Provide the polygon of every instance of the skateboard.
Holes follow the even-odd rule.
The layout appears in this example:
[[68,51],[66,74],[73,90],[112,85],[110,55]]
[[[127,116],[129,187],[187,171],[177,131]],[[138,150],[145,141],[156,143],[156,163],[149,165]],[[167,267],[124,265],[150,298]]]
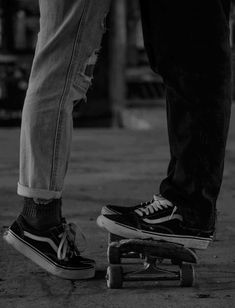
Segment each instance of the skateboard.
[[[190,287],[194,285],[195,281],[195,273],[194,266],[197,262],[197,256],[194,250],[187,248],[182,245],[168,242],[149,239],[124,239],[112,234],[109,234],[109,242],[107,254],[109,264],[106,275],[107,287],[111,289],[121,289],[124,281],[179,281],[179,285],[182,287]],[[141,268],[136,270],[136,266],[141,266]],[[129,269],[135,265],[135,269]]]

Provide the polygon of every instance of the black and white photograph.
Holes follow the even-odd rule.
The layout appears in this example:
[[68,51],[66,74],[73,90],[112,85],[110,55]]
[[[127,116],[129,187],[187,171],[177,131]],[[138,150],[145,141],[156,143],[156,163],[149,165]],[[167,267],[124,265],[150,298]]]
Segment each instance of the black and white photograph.
[[207,308],[235,308],[235,0],[0,0],[0,307],[5,308]]

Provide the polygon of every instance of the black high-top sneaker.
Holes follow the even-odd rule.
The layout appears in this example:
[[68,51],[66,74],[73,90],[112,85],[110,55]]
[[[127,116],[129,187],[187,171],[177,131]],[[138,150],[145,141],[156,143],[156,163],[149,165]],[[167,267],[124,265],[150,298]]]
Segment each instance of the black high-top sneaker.
[[[154,199],[150,202],[130,208],[121,213],[121,207],[118,207],[119,213],[115,215],[114,213],[109,215],[105,214],[99,216],[97,220],[98,225],[106,229],[111,233],[126,238],[133,238],[161,240],[178,243],[190,248],[201,249],[206,249],[213,238],[213,234],[211,231],[207,231],[195,229],[188,229],[184,228],[183,216],[178,208],[168,200],[160,196],[154,196]],[[113,205],[111,209],[116,210]],[[110,206],[107,208],[110,210]]]
[[64,218],[60,224],[45,231],[39,231],[35,230],[27,224],[21,214],[8,230],[4,233],[3,237],[6,242],[11,245],[22,254],[30,259],[45,270],[52,274],[65,279],[77,280],[78,279],[86,279],[94,277],[95,273],[95,261],[82,257],[80,254],[76,240],[76,227],[73,223],[67,224]]

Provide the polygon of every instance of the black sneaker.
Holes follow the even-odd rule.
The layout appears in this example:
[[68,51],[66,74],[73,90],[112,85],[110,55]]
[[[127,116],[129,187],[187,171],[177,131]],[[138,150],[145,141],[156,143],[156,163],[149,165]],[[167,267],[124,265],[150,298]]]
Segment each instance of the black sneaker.
[[147,222],[161,223],[170,219],[174,219],[183,220],[182,216],[177,209],[171,202],[160,195],[154,195],[152,200],[147,202],[142,203],[138,205],[129,207],[114,205],[107,205],[103,207],[101,211],[101,215],[127,215],[135,213],[141,217]]
[[147,212],[134,212],[128,215],[100,215],[97,219],[97,224],[111,233],[119,236],[125,238],[149,239],[160,240],[181,244],[188,248],[201,249],[206,249],[211,241],[213,240],[213,233],[197,230],[190,230],[183,227],[181,215],[176,213],[178,208],[174,207],[171,214],[173,219],[170,219],[169,215],[162,217],[154,218],[154,213]]
[[65,279],[77,280],[78,279],[86,279],[94,277],[95,273],[95,261],[85,258],[80,255],[76,241],[76,226],[73,224],[66,224],[65,220],[59,225],[42,232],[38,232],[27,225],[21,214],[8,230],[4,233],[3,237],[6,242],[14,247],[14,248],[37,264],[45,270],[52,274]]

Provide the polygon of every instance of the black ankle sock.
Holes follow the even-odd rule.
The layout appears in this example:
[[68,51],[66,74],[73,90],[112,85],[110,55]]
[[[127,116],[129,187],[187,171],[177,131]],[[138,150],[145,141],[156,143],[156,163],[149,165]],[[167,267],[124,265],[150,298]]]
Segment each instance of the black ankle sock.
[[24,198],[24,202],[23,209],[21,213],[21,214],[24,218],[27,224],[28,224],[35,229],[40,231],[48,229],[61,223],[61,206],[62,202],[61,199],[54,199],[48,203],[47,204],[43,204],[37,203],[31,198]]

